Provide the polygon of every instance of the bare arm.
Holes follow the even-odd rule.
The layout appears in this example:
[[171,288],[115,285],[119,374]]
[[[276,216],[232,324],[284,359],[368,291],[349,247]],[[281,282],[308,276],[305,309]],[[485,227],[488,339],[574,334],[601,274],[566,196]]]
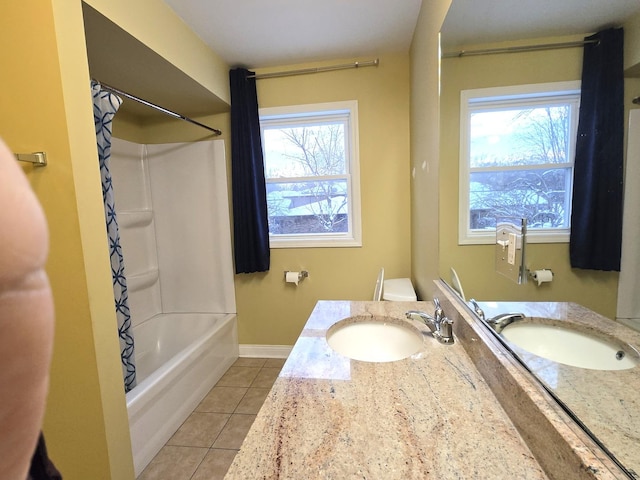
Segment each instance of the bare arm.
[[23,173],[4,143],[0,139],[0,479],[26,479],[30,461],[41,428],[49,379],[49,368],[52,350],[54,314],[51,292],[44,267],[48,251],[48,234],[44,214]]

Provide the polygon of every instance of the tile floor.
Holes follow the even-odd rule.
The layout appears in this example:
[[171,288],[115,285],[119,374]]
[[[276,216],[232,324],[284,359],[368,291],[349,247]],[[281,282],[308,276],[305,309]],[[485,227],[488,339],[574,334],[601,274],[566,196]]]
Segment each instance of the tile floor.
[[284,364],[285,359],[239,358],[228,370],[141,474],[137,480],[216,480],[224,477],[252,424],[262,404]]

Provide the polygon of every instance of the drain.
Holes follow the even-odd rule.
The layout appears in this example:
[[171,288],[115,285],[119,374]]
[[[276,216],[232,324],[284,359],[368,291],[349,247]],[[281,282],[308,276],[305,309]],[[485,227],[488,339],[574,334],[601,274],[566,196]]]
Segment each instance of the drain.
[[625,352],[623,351],[618,351],[615,356],[617,360],[622,360],[625,356]]

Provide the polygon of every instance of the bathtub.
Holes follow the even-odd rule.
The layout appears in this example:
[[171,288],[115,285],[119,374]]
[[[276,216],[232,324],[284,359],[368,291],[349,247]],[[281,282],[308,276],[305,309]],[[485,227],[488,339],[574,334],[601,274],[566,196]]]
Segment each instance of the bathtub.
[[157,315],[133,328],[135,347],[137,386],[125,395],[129,420],[135,471],[137,477],[230,366],[238,357],[237,323],[235,314],[172,313]]

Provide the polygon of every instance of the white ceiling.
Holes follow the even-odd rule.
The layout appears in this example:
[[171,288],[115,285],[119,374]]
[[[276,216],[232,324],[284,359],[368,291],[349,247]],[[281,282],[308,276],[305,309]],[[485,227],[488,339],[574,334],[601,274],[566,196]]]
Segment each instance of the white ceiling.
[[640,11],[640,0],[480,0],[453,0],[442,30],[442,43],[445,48],[464,45],[543,37],[593,33],[611,27],[620,26],[625,19]]
[[[253,68],[290,65],[309,61],[346,59],[369,60],[386,53],[408,52],[420,9],[423,0],[164,0],[199,36],[231,66],[242,66]],[[588,34],[619,23],[640,10],[640,0],[454,0],[443,29],[444,51],[456,51],[458,46],[498,41],[571,34]],[[228,106],[201,85],[83,2],[89,63],[91,75],[102,82],[184,115],[197,116],[228,111]],[[141,118],[162,115],[154,110],[127,100],[119,110]],[[145,75],[140,74],[140,64],[145,66]]]
[[402,0],[398,2],[385,0],[212,0],[164,0],[199,36],[231,66],[260,67],[291,64],[317,60],[367,56],[388,52],[408,52],[422,0]]
[[[230,65],[254,68],[292,64],[309,61],[374,56],[391,52],[408,52],[411,42],[422,0],[270,0],[164,0],[200,37]],[[443,29],[443,44],[445,48],[459,45],[550,36],[591,33],[610,26],[616,26],[631,15],[640,11],[640,0],[454,0]]]

